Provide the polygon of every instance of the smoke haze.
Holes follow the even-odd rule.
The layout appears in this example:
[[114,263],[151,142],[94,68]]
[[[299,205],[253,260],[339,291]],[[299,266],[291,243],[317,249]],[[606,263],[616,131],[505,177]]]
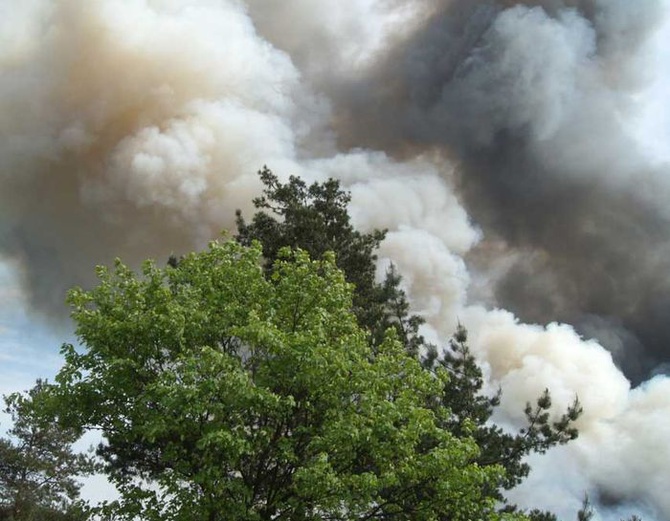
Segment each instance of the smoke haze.
[[577,393],[585,409],[579,440],[533,462],[534,474],[512,497],[526,506],[550,508],[571,519],[586,491],[598,503],[603,520],[639,511],[648,519],[669,519],[670,380],[662,375],[670,360],[670,224],[668,167],[641,144],[636,128],[645,111],[641,95],[653,82],[658,49],[651,44],[670,13],[665,0],[480,1],[312,0],[81,0],[0,2],[0,257],[20,267],[23,291],[34,312],[57,321],[68,312],[62,303],[66,287],[89,283],[94,266],[120,256],[131,263],[199,248],[232,224],[236,207],[250,213],[250,202],[260,189],[255,172],[265,163],[283,178],[293,173],[309,180],[337,177],[352,193],[352,217],[362,229],[389,228],[380,256],[380,274],[391,261],[398,266],[414,305],[428,320],[427,336],[444,342],[460,319],[470,330],[471,346],[482,362],[491,389],[504,388],[498,422],[517,426],[525,403],[549,387],[558,409],[566,407]]

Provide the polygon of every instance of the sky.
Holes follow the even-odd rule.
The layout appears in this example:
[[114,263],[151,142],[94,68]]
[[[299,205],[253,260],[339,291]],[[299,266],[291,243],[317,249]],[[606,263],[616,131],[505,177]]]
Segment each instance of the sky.
[[[469,330],[471,347],[485,371],[488,388],[504,390],[496,420],[512,429],[522,423],[523,405],[549,387],[559,414],[577,395],[585,408],[578,441],[532,460],[533,474],[510,498],[529,507],[548,508],[571,520],[587,492],[605,521],[636,513],[649,520],[670,519],[670,377],[670,210],[670,6],[667,0],[349,0],[60,0],[0,1],[0,392],[27,389],[37,377],[52,377],[59,368],[59,346],[74,336],[63,297],[68,287],[93,284],[93,267],[119,256],[130,263],[198,249],[233,225],[235,208],[251,214],[251,199],[261,190],[255,172],[265,164],[284,179],[293,173],[311,181],[335,177],[352,193],[351,214],[359,229],[388,228],[380,253],[379,274],[392,262],[398,267],[415,310],[427,319],[426,336],[443,345],[460,320]],[[89,498],[104,495],[105,486],[96,481],[87,487]]]

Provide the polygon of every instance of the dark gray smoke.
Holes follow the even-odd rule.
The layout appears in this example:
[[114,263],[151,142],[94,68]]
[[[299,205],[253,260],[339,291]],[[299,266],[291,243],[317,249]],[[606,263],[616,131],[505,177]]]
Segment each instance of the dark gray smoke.
[[[665,8],[660,1],[481,1],[443,1],[414,31],[395,42],[375,68],[362,79],[356,78],[340,91],[338,121],[344,146],[377,146],[401,156],[438,147],[458,163],[460,190],[471,216],[483,229],[488,241],[503,242],[507,254],[523,253],[497,280],[494,303],[516,311],[525,320],[543,323],[558,320],[576,324],[584,334],[593,335],[609,345],[629,375],[637,382],[659,363],[670,361],[670,280],[670,218],[664,204],[670,194],[666,172],[650,165],[626,126],[635,107],[634,94],[648,83],[649,72],[644,50]],[[493,269],[498,259],[484,245],[470,257],[481,270]]]

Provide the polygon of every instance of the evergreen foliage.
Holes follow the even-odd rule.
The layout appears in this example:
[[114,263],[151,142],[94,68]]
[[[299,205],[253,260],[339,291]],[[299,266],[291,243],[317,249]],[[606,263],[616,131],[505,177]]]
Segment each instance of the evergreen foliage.
[[429,358],[424,364],[432,370],[436,367],[443,367],[450,375],[441,395],[443,405],[451,410],[451,415],[442,427],[458,436],[472,434],[481,450],[478,460],[479,465],[502,465],[506,471],[503,488],[508,489],[520,484],[531,469],[524,459],[529,453],[543,453],[553,446],[564,444],[576,438],[579,432],[573,425],[583,410],[577,399],[559,419],[551,421],[551,397],[548,389],[538,398],[535,404],[527,403],[524,412],[528,425],[516,433],[508,433],[490,421],[495,407],[500,403],[501,391],[491,397],[482,394],[483,382],[482,372],[467,344],[467,330],[460,324],[449,344],[450,349],[445,351],[442,355]]
[[0,521],[75,521],[85,518],[85,511],[78,500],[80,487],[77,478],[91,473],[95,468],[91,457],[73,452],[72,445],[79,437],[79,432],[69,428],[64,428],[45,419],[42,411],[47,408],[45,402],[49,385],[39,380],[35,387],[25,394],[17,393],[5,397],[6,413],[10,414],[13,424],[6,437],[0,439]]

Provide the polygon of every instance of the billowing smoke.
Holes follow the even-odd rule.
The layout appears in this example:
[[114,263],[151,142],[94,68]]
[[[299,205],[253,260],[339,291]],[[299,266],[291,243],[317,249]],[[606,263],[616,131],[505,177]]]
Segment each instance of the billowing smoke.
[[353,192],[352,215],[360,228],[389,228],[380,256],[380,274],[391,261],[399,267],[414,305],[428,319],[427,336],[442,343],[459,320],[469,327],[471,346],[483,364],[490,388],[504,391],[498,422],[517,426],[524,403],[549,386],[558,407],[566,407],[578,395],[585,408],[580,440],[533,462],[535,473],[512,497],[524,505],[551,508],[566,518],[574,516],[585,491],[597,501],[603,518],[616,519],[634,510],[651,519],[669,518],[670,379],[660,374],[669,359],[670,325],[670,233],[666,171],[639,142],[635,128],[643,111],[638,96],[653,79],[650,41],[670,11],[663,0],[482,1],[316,0],[60,0],[0,1],[0,256],[21,268],[24,292],[34,311],[53,318],[65,315],[64,290],[74,284],[88,284],[93,265],[120,256],[131,262],[196,249],[232,225],[236,207],[250,212],[249,202],[260,188],[254,172],[265,163],[281,176],[296,174],[312,180],[334,176]]
[[390,46],[384,59],[342,93],[340,119],[344,143],[369,145],[404,154],[419,147],[436,147],[448,152],[458,164],[461,193],[472,218],[483,228],[487,239],[471,258],[479,269],[495,274],[492,303],[514,310],[525,320],[544,323],[557,319],[575,324],[583,334],[594,335],[610,346],[629,375],[637,381],[669,357],[670,327],[666,317],[670,311],[668,272],[670,268],[670,225],[666,202],[670,193],[665,168],[653,167],[630,132],[636,108],[634,95],[649,82],[651,61],[645,54],[645,45],[663,17],[665,4],[655,0],[634,2],[612,1],[555,2],[486,2],[450,1],[433,13],[416,31]]
[[0,59],[3,71],[0,86],[0,159],[2,234],[2,254],[22,260],[29,293],[38,309],[50,312],[62,308],[63,290],[91,271],[91,265],[121,255],[133,261],[150,254],[160,256],[201,246],[230,223],[235,207],[246,203],[258,190],[255,172],[265,161],[281,171],[292,170],[296,144],[320,107],[317,100],[302,92],[298,72],[288,56],[257,36],[251,21],[235,2],[85,2],[68,0],[60,2],[27,2],[18,9],[12,2],[4,2],[1,33],[6,40]]

